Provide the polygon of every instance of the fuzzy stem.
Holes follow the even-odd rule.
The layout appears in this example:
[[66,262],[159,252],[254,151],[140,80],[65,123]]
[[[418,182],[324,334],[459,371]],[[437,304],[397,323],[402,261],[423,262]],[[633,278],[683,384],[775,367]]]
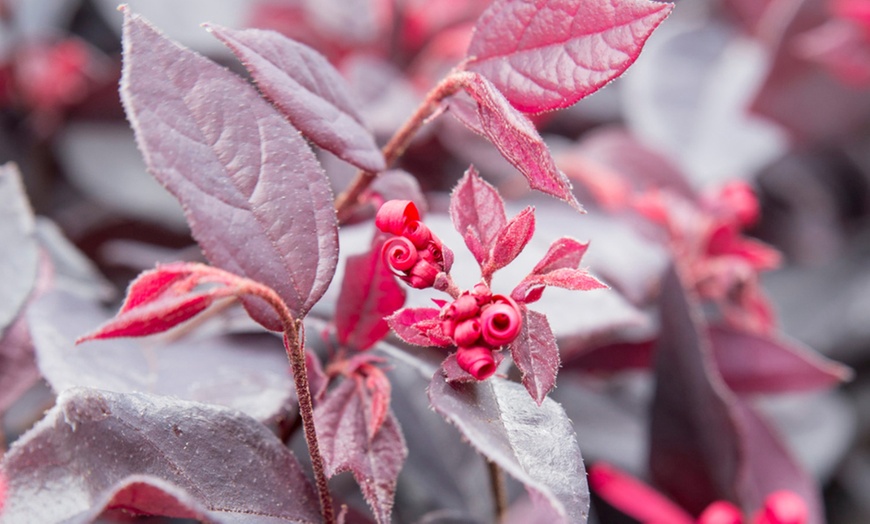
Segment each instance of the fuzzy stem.
[[[383,154],[387,168],[391,167],[394,163],[406,150],[419,129],[440,109],[442,100],[454,94],[461,88],[464,78],[461,73],[453,73],[447,76],[428,93],[422,103],[412,115],[392,137],[382,149]],[[349,217],[360,196],[376,178],[378,173],[367,171],[359,171],[346,190],[336,198],[335,207],[339,221],[342,222]]]
[[487,463],[490,480],[490,484],[494,501],[495,516],[496,516],[495,522],[501,522],[504,518],[507,512],[507,494],[504,475],[500,467],[495,463],[487,459]]

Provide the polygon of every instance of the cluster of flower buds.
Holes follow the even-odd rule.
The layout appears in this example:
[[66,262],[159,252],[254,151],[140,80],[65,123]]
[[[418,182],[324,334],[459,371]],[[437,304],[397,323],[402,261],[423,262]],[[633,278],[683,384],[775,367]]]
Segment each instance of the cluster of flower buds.
[[494,374],[496,367],[493,352],[512,342],[520,332],[522,324],[521,312],[515,301],[509,297],[501,295],[493,295],[486,285],[478,284],[470,291],[463,292],[454,302],[445,305],[441,311],[441,327],[443,334],[452,339],[458,348],[456,358],[460,367],[479,380],[483,380]]
[[413,287],[419,289],[432,287],[439,273],[449,272],[452,261],[451,253],[420,219],[419,211],[413,202],[405,200],[391,200],[383,203],[376,216],[376,226],[383,232],[395,235],[384,243],[382,251],[385,263],[400,278]]

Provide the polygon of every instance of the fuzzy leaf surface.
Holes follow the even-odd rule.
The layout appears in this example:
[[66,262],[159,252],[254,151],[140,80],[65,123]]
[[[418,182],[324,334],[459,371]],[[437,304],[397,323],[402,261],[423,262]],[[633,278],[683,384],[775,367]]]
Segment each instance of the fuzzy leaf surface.
[[397,282],[391,271],[384,263],[381,254],[382,242],[377,242],[368,253],[348,257],[337,305],[335,317],[337,336],[340,343],[358,350],[368,349],[387,334],[389,327],[385,318],[401,308],[405,300],[405,291]]
[[[3,516],[8,522],[92,522],[86,518],[93,506],[115,493],[127,483],[131,475],[145,475],[158,478],[187,492],[218,522],[271,523],[281,520],[298,523],[311,523],[320,521],[318,502],[301,467],[289,450],[264,426],[237,411],[191,402],[142,394],[121,394],[83,388],[74,388],[63,392],[46,416],[15,443],[3,459],[2,466],[9,478],[9,498]],[[158,506],[147,511],[161,511]]]
[[20,173],[15,164],[8,163],[0,167],[0,242],[10,249],[4,249],[3,255],[0,259],[0,277],[3,283],[0,305],[0,337],[18,315],[31,292],[36,281],[38,264],[38,249],[34,233],[35,227],[33,214],[22,182]]
[[450,106],[456,108],[454,115],[471,130],[483,134],[499,151],[506,159],[525,176],[531,188],[535,189],[565,201],[577,209],[582,209],[571,191],[571,185],[566,176],[557,168],[549,150],[532,122],[523,114],[513,107],[499,90],[486,77],[470,72],[462,73],[462,86],[476,103],[476,113],[462,109],[461,103]]
[[370,437],[367,413],[372,413],[372,398],[355,379],[346,379],[328,394],[315,408],[316,429],[324,459],[326,474],[330,477],[347,470],[352,473],[378,522],[382,524],[390,522],[398,475],[408,453],[403,436],[392,412],[387,413],[377,432]]
[[585,470],[572,424],[561,407],[549,398],[539,406],[529,398],[528,393],[518,384],[494,377],[482,382],[449,384],[440,370],[434,375],[428,390],[430,402],[433,408],[458,429],[479,452],[498,465],[525,486],[537,508],[553,523],[586,523],[588,515],[589,496]]
[[209,24],[208,29],[229,48],[243,63],[265,96],[277,106],[293,125],[314,143],[361,169],[372,172],[380,172],[386,168],[383,156],[373,137],[364,124],[353,103],[344,79],[323,55],[311,48],[273,31],[254,29],[236,30]]
[[[183,203],[194,236],[213,265],[272,287],[290,308],[296,318],[303,316],[325,291],[337,264],[337,228],[329,183],[312,151],[296,130],[245,81],[207,59],[172,42],[138,16],[125,10],[124,35],[124,61],[121,88],[122,100],[150,172]],[[276,331],[281,327],[276,314],[261,303],[250,301],[245,306],[261,324]]]
[[143,339],[122,339],[89,342],[76,346],[74,340],[83,332],[105,321],[108,313],[97,303],[64,291],[47,292],[28,308],[27,321],[34,340],[38,368],[53,390],[59,393],[72,387],[86,387],[121,393],[144,392],[223,406],[239,410],[268,425],[273,426],[296,411],[296,399],[288,364],[280,341],[269,335],[210,336],[194,338],[190,336],[157,344]]
[[718,368],[729,388],[739,394],[796,392],[833,387],[851,377],[851,370],[843,365],[828,359],[797,342],[741,331],[725,326],[713,326],[708,331],[714,358]]
[[478,171],[471,165],[462,178],[453,189],[450,200],[450,215],[454,226],[463,238],[467,247],[481,266],[487,262],[495,244],[497,235],[505,225],[507,221],[503,200],[494,187],[481,178]]
[[451,340],[443,335],[439,321],[440,310],[433,308],[403,308],[386,319],[389,325],[399,337],[407,343],[422,346],[448,346],[452,344]]
[[534,207],[528,206],[515,216],[510,219],[496,235],[490,263],[484,267],[484,273],[489,274],[508,265],[521,253],[533,236],[535,229]]
[[535,2],[516,0],[495,0],[477,22],[467,55],[470,59],[467,68],[485,76],[521,111],[533,113],[567,107],[594,92],[623,73],[637,58],[648,37],[672,10],[673,4],[639,0],[546,0]]
[[560,363],[559,349],[554,336],[545,315],[524,308],[524,316],[522,329],[517,339],[510,345],[511,355],[518,368],[522,373],[522,383],[528,392],[539,406],[544,400],[548,392],[554,387]]

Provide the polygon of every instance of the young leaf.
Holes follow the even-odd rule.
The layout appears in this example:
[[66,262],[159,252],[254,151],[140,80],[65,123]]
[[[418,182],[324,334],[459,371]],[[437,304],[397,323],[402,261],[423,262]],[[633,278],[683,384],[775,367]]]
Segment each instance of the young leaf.
[[8,247],[0,258],[0,277],[3,283],[0,304],[0,337],[19,314],[33,287],[37,277],[38,259],[38,249],[34,234],[34,217],[22,183],[21,176],[15,164],[8,163],[0,166],[0,242]]
[[[10,522],[53,522],[70,521],[128,486],[131,475],[143,475],[160,479],[190,494],[198,504],[206,509],[209,520],[223,522],[234,518],[260,524],[284,520],[301,524],[320,521],[318,502],[302,468],[284,444],[262,425],[235,410],[143,394],[120,394],[75,387],[60,394],[55,405],[39,423],[17,441],[3,458],[2,467],[9,479],[9,500],[2,516]],[[159,514],[161,507],[142,508]]]
[[530,241],[535,229],[535,218],[533,206],[528,206],[515,216],[510,219],[497,233],[492,251],[491,259],[483,268],[484,278],[490,276],[493,272],[506,266],[516,258]]
[[518,110],[532,113],[568,107],[620,75],[636,60],[646,40],[673,8],[673,4],[639,0],[548,0],[533,2],[518,0],[495,0],[479,19],[467,53],[469,59],[467,69],[486,75]]
[[366,350],[386,335],[389,330],[385,317],[391,315],[403,305],[405,300],[405,289],[398,284],[390,269],[383,262],[381,250],[383,242],[376,242],[368,253],[348,257],[346,264],[345,273],[337,303],[335,317],[337,336],[340,343],[358,350]]
[[398,475],[408,452],[405,442],[394,416],[391,412],[386,415],[378,431],[372,437],[369,433],[366,413],[372,413],[372,398],[360,383],[352,379],[346,379],[327,395],[315,408],[316,429],[324,459],[327,475],[331,477],[344,471],[351,471],[379,524],[389,523],[393,504]]
[[473,131],[483,134],[513,166],[523,174],[532,188],[561,199],[582,212],[582,208],[571,191],[571,185],[566,176],[557,168],[549,150],[532,122],[523,114],[516,110],[489,80],[476,73],[467,72],[462,74],[462,87],[475,100],[477,107],[476,114],[462,109],[462,106],[452,102],[453,113],[459,120]]
[[835,386],[841,382],[850,378],[852,374],[849,368],[824,357],[795,341],[781,340],[767,336],[737,330],[724,326],[712,326],[708,331],[716,365],[730,389],[738,393],[773,393],[795,391],[804,391]]
[[215,25],[206,25],[207,29],[231,49],[247,68],[263,94],[279,108],[295,127],[314,143],[361,169],[376,173],[386,169],[383,155],[356,110],[342,76],[322,55],[313,49],[273,31],[257,29],[235,30]]
[[532,402],[522,387],[515,383],[494,377],[484,382],[449,384],[439,370],[433,377],[428,390],[431,406],[459,430],[477,450],[523,484],[539,511],[547,513],[551,523],[582,524],[587,521],[589,497],[585,470],[571,422],[557,403],[548,398],[539,406]]
[[450,215],[454,226],[463,238],[467,247],[481,266],[487,262],[496,243],[496,237],[505,225],[507,221],[503,201],[495,188],[482,179],[474,167],[470,166],[462,178],[453,189],[450,200]]
[[[246,82],[213,62],[168,40],[141,18],[125,9],[122,99],[150,172],[183,203],[194,237],[213,264],[273,288],[287,304],[295,317],[302,317],[323,294],[333,274],[337,260],[337,227],[328,180],[302,136]],[[282,329],[276,314],[262,303],[251,301],[245,304],[258,321],[274,331]]]
[[532,274],[526,277],[512,292],[512,296],[515,300],[530,303],[540,298],[540,291],[547,286],[551,286],[580,291],[586,291],[596,289],[604,289],[608,287],[582,269],[560,268],[541,274]]
[[556,341],[545,315],[523,308],[524,312],[523,326],[519,336],[510,346],[512,359],[522,373],[522,382],[528,392],[538,405],[542,404],[547,394],[555,385],[557,373],[560,364],[559,351]]
[[545,255],[532,270],[531,275],[543,275],[556,270],[565,268],[572,269],[578,268],[585,253],[588,247],[588,243],[582,243],[570,237],[562,237],[552,242]]
[[439,318],[440,310],[433,308],[403,308],[385,319],[389,325],[402,340],[410,344],[425,346],[439,346],[444,347],[452,345],[452,341],[443,335]]

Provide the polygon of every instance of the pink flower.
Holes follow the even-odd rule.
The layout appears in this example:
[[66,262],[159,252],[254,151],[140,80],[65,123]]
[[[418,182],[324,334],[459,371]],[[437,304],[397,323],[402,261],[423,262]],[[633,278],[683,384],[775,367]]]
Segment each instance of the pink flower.
[[480,346],[473,346],[471,347],[460,347],[456,353],[457,362],[462,369],[466,371],[478,380],[484,380],[490,377],[496,371],[496,366],[491,348]]
[[441,242],[420,220],[420,214],[414,203],[406,200],[391,200],[383,203],[376,216],[376,226],[383,232],[394,235],[383,244],[383,260],[397,276],[412,287],[420,289],[432,287],[440,273],[449,272],[450,260],[445,254],[445,249]]
[[376,225],[380,230],[394,235],[401,236],[404,234],[406,226],[410,221],[420,221],[420,216],[419,211],[416,206],[412,201],[402,200],[391,200],[384,203],[378,211],[375,219]]
[[518,306],[511,298],[496,294],[493,298],[493,303],[482,310],[480,321],[484,340],[493,347],[498,347],[508,344],[516,338],[520,331],[522,323],[521,314]]
[[405,238],[401,237],[393,237],[385,242],[382,250],[384,261],[388,267],[399,272],[404,272],[411,269],[418,262],[418,252],[412,242]]

